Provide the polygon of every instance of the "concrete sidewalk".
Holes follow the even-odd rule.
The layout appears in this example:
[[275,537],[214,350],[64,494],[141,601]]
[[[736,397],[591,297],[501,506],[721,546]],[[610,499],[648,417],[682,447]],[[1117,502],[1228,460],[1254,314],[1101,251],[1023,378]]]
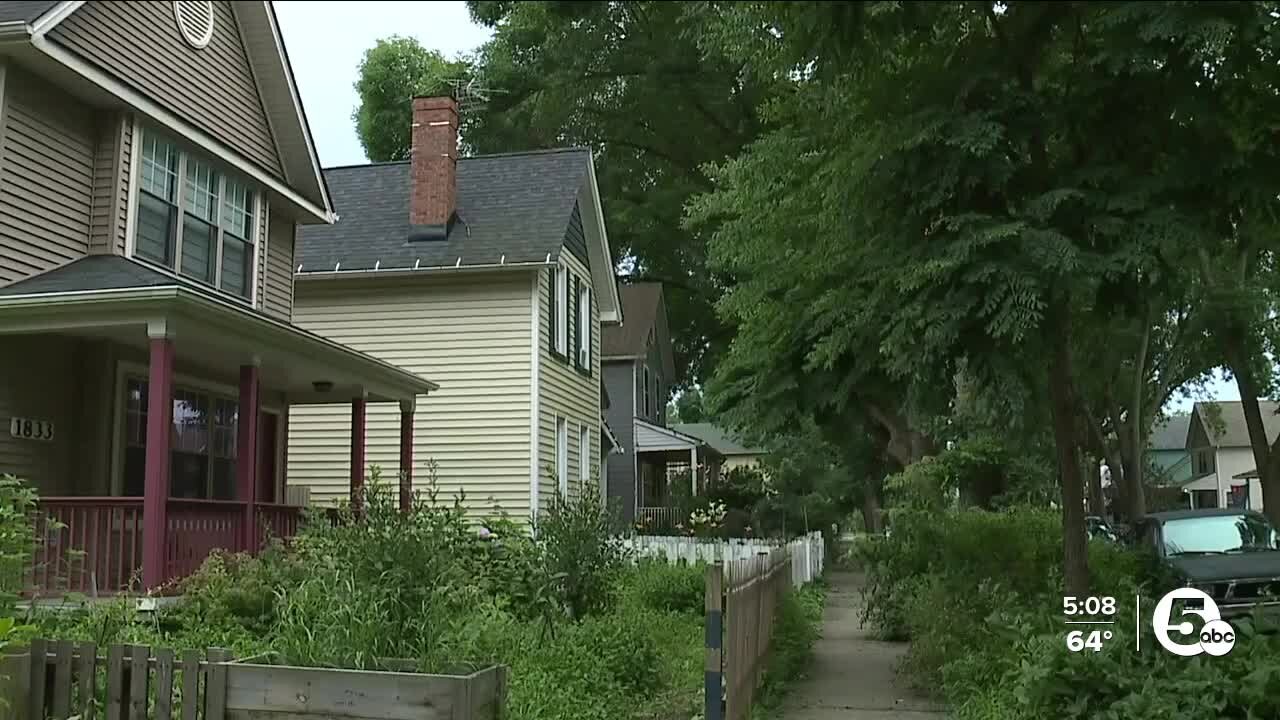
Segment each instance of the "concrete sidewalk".
[[869,629],[861,627],[861,600],[859,594],[864,580],[860,574],[833,572],[828,576],[831,586],[827,599],[823,622],[823,635],[816,644],[814,663],[808,679],[793,690],[781,716],[788,720],[942,720],[945,716],[942,708],[908,687],[905,682],[896,677],[895,669],[906,650],[906,644],[879,641],[872,638]]

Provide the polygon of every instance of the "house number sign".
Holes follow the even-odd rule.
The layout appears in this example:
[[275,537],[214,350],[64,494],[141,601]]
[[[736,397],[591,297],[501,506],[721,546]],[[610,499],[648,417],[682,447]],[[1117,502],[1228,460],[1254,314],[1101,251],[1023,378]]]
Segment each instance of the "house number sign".
[[12,417],[10,421],[10,435],[15,438],[35,440],[50,441],[54,438],[54,424],[49,421],[28,418]]

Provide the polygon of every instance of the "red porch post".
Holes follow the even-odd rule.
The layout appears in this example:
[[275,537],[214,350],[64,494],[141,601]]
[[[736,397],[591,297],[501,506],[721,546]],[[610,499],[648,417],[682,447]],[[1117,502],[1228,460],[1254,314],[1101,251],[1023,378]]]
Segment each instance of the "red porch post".
[[244,513],[242,527],[241,550],[252,553],[258,549],[256,508],[257,478],[259,464],[258,447],[260,408],[259,393],[260,389],[259,368],[255,365],[241,365],[239,377],[239,400],[237,420],[237,498],[244,503]]
[[362,511],[365,470],[366,412],[366,400],[361,397],[352,400],[351,429],[350,502],[354,512],[358,515]]
[[400,432],[400,459],[399,508],[402,513],[407,513],[412,507],[412,482],[415,404],[413,400],[401,401]]
[[167,504],[170,491],[170,446],[173,405],[173,340],[162,332],[151,333],[150,346],[143,516],[143,583],[146,590],[157,588],[167,580]]

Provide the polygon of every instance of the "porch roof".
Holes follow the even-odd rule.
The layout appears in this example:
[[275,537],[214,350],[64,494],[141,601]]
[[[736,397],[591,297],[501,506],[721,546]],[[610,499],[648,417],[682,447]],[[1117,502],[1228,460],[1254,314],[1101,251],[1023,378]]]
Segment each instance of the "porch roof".
[[180,361],[188,358],[197,364],[221,366],[257,363],[263,367],[263,379],[285,391],[293,404],[342,402],[357,394],[374,401],[408,400],[437,389],[438,385],[416,374],[303,329],[174,276],[164,274],[132,260],[116,256],[92,256],[0,289],[0,334],[58,333],[94,336],[137,343],[156,336],[174,337]]
[[634,418],[635,453],[652,453],[677,451],[688,452],[696,448],[700,454],[721,455],[714,448],[699,439],[639,418]]

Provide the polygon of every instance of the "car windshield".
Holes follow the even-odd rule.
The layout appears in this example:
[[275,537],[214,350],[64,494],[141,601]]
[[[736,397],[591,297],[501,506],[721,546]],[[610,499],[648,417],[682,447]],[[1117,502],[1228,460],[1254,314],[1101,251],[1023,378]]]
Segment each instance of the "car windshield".
[[1163,525],[1164,544],[1168,555],[1193,554],[1221,554],[1276,549],[1276,532],[1264,517],[1248,514],[1195,517],[1168,520]]

